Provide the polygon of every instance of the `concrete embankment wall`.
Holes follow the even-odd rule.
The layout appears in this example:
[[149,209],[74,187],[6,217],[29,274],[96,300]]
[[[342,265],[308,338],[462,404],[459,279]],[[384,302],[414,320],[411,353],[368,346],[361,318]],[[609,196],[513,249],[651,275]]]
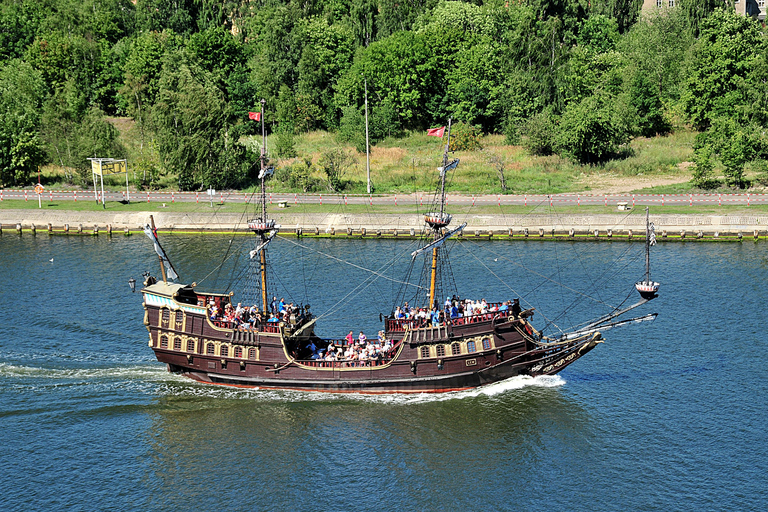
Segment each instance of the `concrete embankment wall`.
[[[247,231],[247,219],[240,214],[227,213],[139,212],[99,212],[15,210],[0,210],[0,221],[3,231],[28,230],[62,232],[68,224],[70,233],[77,233],[81,225],[84,233],[92,234],[95,226],[100,232],[131,230],[137,231],[148,222],[150,213],[154,216],[156,226],[161,231]],[[555,215],[484,215],[480,214],[456,215],[451,226],[468,223],[462,234],[466,237],[499,238],[520,237],[539,238],[636,238],[644,234],[645,216],[636,211],[631,214]],[[423,226],[422,218],[414,214],[309,214],[280,212],[273,215],[283,234],[299,233],[303,236],[358,236],[409,237],[412,229],[417,235]],[[658,238],[681,239],[737,240],[743,238],[768,238],[768,215],[663,215],[651,215]]]

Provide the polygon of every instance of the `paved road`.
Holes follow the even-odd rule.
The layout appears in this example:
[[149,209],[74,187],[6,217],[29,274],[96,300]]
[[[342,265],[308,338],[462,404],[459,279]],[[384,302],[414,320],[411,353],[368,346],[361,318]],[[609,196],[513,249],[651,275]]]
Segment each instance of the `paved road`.
[[[587,205],[614,206],[624,202],[629,206],[650,205],[743,205],[768,204],[768,194],[745,194],[617,194],[599,195],[573,194],[537,195],[447,195],[447,204],[464,205],[566,205],[570,206]],[[282,202],[290,204],[314,204],[423,205],[428,205],[431,199],[430,194],[383,195],[291,194],[276,193],[267,195],[271,204]],[[233,191],[218,191],[211,199],[206,192],[139,192],[130,194],[130,201],[154,202],[159,203],[192,202],[205,203],[209,202],[242,203],[255,201],[257,196]],[[41,199],[46,202],[66,200],[73,201],[93,201],[97,199],[92,191],[44,190]],[[0,200],[22,199],[29,201],[38,201],[37,195],[34,190],[6,190],[0,190]],[[119,201],[127,199],[124,192],[105,192],[105,201]]]

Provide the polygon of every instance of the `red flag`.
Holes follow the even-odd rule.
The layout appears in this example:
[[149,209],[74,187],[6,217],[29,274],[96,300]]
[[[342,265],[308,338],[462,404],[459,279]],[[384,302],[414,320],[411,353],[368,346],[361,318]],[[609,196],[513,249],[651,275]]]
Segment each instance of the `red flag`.
[[445,125],[443,127],[431,129],[428,130],[427,135],[430,136],[443,137],[445,129]]
[[259,112],[249,112],[249,119],[259,121],[261,120],[261,113]]

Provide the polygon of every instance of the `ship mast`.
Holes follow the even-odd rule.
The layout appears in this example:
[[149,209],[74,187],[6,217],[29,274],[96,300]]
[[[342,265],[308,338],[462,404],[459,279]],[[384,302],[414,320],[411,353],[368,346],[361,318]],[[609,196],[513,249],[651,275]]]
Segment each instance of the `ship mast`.
[[656,244],[655,230],[654,225],[650,223],[649,216],[649,208],[646,206],[646,229],[645,252],[645,280],[635,284],[636,289],[645,300],[650,300],[658,296],[657,294],[660,284],[651,280],[650,275],[650,247]]
[[259,201],[261,208],[260,217],[256,219],[249,221],[249,228],[255,232],[259,237],[259,244],[255,250],[251,252],[251,258],[258,252],[260,265],[262,310],[265,315],[268,314],[269,306],[267,288],[266,248],[268,244],[276,234],[279,226],[276,226],[274,220],[268,219],[267,215],[265,182],[267,177],[273,173],[273,167],[267,167],[266,146],[266,139],[264,115],[265,100],[261,99],[261,107],[260,116],[262,132],[262,142],[260,154],[260,171],[259,176],[261,188]]
[[645,282],[650,282],[650,256],[651,234],[651,230],[649,218],[649,207],[646,207],[646,229],[645,252],[645,259],[646,271]]
[[[445,190],[446,168],[448,165],[448,153],[450,145],[451,118],[449,118],[445,147],[442,164],[440,171],[440,207],[439,216],[436,218],[441,221],[430,224],[433,234],[433,238],[436,242],[441,236],[441,229],[450,223],[450,216],[445,220]],[[437,272],[439,245],[435,245],[432,250],[432,259],[430,283],[429,306],[430,308],[435,306]]]

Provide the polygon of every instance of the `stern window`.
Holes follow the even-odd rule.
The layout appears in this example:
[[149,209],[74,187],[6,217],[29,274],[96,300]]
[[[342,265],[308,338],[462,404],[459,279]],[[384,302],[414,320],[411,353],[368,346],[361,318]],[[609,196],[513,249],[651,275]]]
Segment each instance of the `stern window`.
[[161,348],[168,348],[168,337],[164,335],[160,337],[160,344]]
[[420,350],[420,357],[423,358],[429,358],[430,356],[430,351],[428,346],[422,346]]
[[215,345],[212,343],[208,343],[206,347],[206,354],[211,355],[215,355]]
[[242,347],[237,346],[237,347],[234,348],[234,357],[238,358],[242,358]]
[[220,349],[220,355],[223,357],[228,357],[229,352],[228,350],[228,346],[226,345],[222,345]]
[[195,350],[195,344],[194,340],[190,339],[187,342],[187,351],[190,352],[194,352]]
[[475,352],[476,350],[476,345],[475,341],[471,341],[467,342],[467,351],[470,352]]
[[461,347],[459,343],[453,343],[451,346],[451,354],[454,355],[459,355],[461,352]]
[[483,349],[486,350],[490,350],[491,348],[491,343],[489,338],[486,338],[482,340]]
[[248,359],[255,360],[256,358],[256,349],[254,348],[250,348],[248,351]]
[[182,342],[181,338],[176,337],[175,339],[174,337],[174,350],[179,351],[183,350],[182,349]]
[[437,357],[441,357],[445,356],[446,350],[446,349],[445,345],[437,345],[436,349],[436,353]]

